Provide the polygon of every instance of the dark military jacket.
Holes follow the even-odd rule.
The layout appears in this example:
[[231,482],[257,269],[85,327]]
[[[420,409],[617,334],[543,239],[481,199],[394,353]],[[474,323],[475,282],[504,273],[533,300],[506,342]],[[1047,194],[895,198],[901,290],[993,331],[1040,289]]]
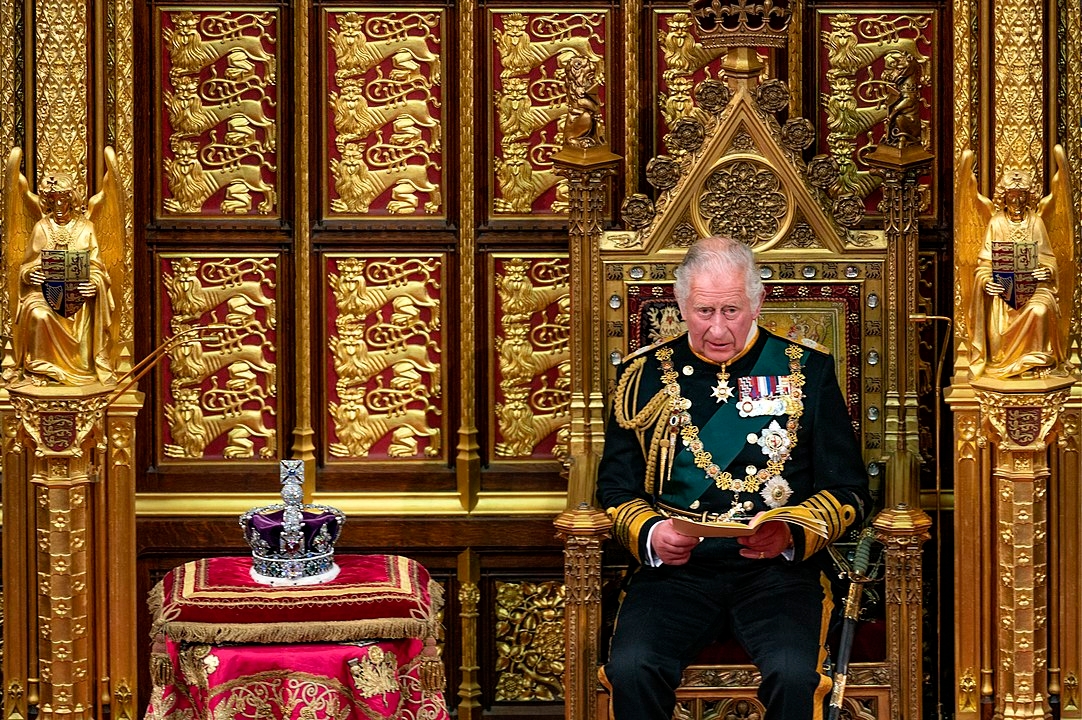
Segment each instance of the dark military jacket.
[[[635,353],[620,366],[597,482],[597,498],[614,522],[614,536],[640,561],[647,557],[646,540],[651,527],[665,518],[658,510],[724,514],[738,503],[748,517],[778,505],[803,505],[826,523],[827,538],[791,525],[796,560],[809,558],[861,520],[870,503],[867,474],[831,356],[758,329],[751,347],[725,366],[733,396],[718,390],[720,366],[693,353],[686,334]],[[739,545],[732,539],[708,539],[694,550],[691,558],[738,558]],[[778,460],[778,446],[785,450],[780,467],[769,459]],[[759,479],[747,483],[750,473]]]

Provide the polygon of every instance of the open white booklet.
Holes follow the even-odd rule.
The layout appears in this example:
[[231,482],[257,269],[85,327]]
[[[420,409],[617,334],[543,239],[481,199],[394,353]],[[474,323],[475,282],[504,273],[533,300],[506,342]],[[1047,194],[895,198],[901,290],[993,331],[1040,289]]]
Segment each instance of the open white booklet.
[[721,521],[700,521],[687,518],[672,517],[673,528],[682,534],[694,537],[737,537],[752,535],[760,525],[769,521],[782,521],[802,527],[811,532],[823,537],[828,537],[827,523],[805,506],[784,506],[765,511],[746,521],[741,520]]

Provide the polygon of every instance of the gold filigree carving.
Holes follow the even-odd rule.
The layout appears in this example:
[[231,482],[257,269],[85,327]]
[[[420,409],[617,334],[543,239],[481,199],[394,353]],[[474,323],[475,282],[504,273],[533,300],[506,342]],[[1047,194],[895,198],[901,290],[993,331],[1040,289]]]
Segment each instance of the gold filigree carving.
[[160,279],[169,299],[167,319],[170,334],[178,334],[200,326],[215,326],[204,338],[179,344],[168,352],[170,377],[167,399],[162,405],[169,432],[162,450],[166,457],[183,458],[221,457],[227,459],[275,458],[278,454],[276,419],[277,372],[276,359],[276,304],[274,298],[277,268],[274,258],[185,258],[162,258],[169,266]]
[[[888,117],[892,101],[899,100],[895,77],[908,63],[906,56],[916,61],[918,76],[926,87],[930,81],[930,41],[925,35],[933,20],[930,16],[915,14],[887,15],[859,15],[844,12],[826,15],[829,25],[823,32],[821,38],[826,50],[828,66],[826,77],[828,89],[823,98],[827,120],[829,153],[837,160],[840,172],[834,195],[853,194],[864,200],[881,184],[878,176],[857,166],[855,159],[874,145],[867,132]],[[918,113],[916,127],[906,126],[906,134],[917,134],[925,148],[931,143],[927,121],[920,120]],[[881,61],[885,63],[884,77],[875,77],[875,68]],[[911,103],[921,104],[920,97],[907,99]]]
[[988,420],[998,436],[1007,443],[1006,447],[1011,448],[1023,447],[1041,449],[1052,427],[1057,420],[1068,395],[1067,391],[1060,389],[1045,393],[1007,393],[977,388],[976,393],[982,416]]
[[390,189],[390,197],[383,209],[394,215],[415,215],[422,203],[418,193],[425,195],[424,214],[436,214],[442,209],[440,153],[443,128],[439,117],[441,69],[439,50],[442,15],[437,13],[406,13],[369,16],[354,12],[330,15],[331,22],[329,51],[336,88],[327,94],[334,133],[332,139],[339,156],[330,158],[330,174],[334,185],[329,207],[335,213],[359,215],[370,212],[372,205]]
[[[162,165],[168,190],[162,198],[162,210],[168,214],[196,214],[214,211],[236,215],[270,215],[277,211],[276,171],[277,124],[276,115],[276,36],[278,14],[270,12],[194,12],[188,10],[163,13],[162,38],[167,49],[169,86],[160,97],[168,116],[168,126],[163,134],[171,156],[162,157]],[[253,192],[260,197],[254,207]],[[217,207],[207,206],[216,199]]]
[[[670,92],[674,91],[672,84],[677,78],[682,78],[687,84],[685,89],[690,90],[691,77],[725,54],[726,47],[706,47],[697,39],[697,35],[693,30],[693,19],[688,12],[678,12],[669,17],[666,31],[658,40],[663,52],[665,67],[664,79],[669,83]],[[665,118],[670,125],[677,119],[687,115],[683,114],[671,116],[666,113]],[[664,106],[669,98],[661,94],[658,101]]]
[[693,92],[696,76],[701,73],[712,63],[716,64],[725,53],[725,47],[706,48],[698,40],[692,29],[694,23],[691,15],[686,12],[678,12],[667,17],[667,26],[659,38],[665,68],[662,74],[663,88],[658,94],[658,104],[666,128],[672,128],[681,118],[692,117],[707,125],[711,119],[709,114],[697,105]]
[[[313,715],[330,719],[346,718],[354,714],[376,720],[381,716],[365,705],[354,701],[353,690],[332,676],[284,671],[268,671],[245,676],[236,681],[216,686],[207,699],[219,712],[230,717],[255,720],[266,716],[307,718]],[[400,713],[405,694],[400,694],[387,710],[387,717],[394,717]]]
[[[106,400],[105,394],[82,398],[44,398],[13,392],[10,398],[16,414],[32,443],[36,457],[44,457],[48,454],[64,452],[78,458],[84,455],[84,442],[103,417]],[[49,458],[57,464],[56,474],[67,475],[66,458]],[[104,438],[97,438],[97,445],[104,450]]]
[[698,212],[707,219],[709,234],[730,237],[750,246],[772,239],[779,233],[793,206],[778,175],[767,166],[748,159],[736,159],[722,164],[707,177],[699,201]]
[[1063,684],[1063,695],[1061,699],[1064,710],[1065,709],[1077,710],[1080,706],[1079,685],[1079,677],[1073,672],[1068,672],[1065,677]]
[[[600,93],[604,83],[604,61],[596,50],[603,44],[607,17],[602,14],[527,14],[515,12],[497,16],[499,23],[493,30],[494,51],[500,71],[498,84],[494,91],[497,101],[497,152],[493,159],[497,183],[493,211],[500,214],[525,214],[540,210],[560,214],[568,210],[567,182],[553,171],[551,157],[565,145],[565,129],[560,121],[568,108],[565,92],[565,79],[569,62],[574,66],[572,73],[582,73],[588,68],[593,74],[593,83]],[[598,134],[604,133],[599,100],[597,111],[591,111],[590,120]],[[546,208],[537,206],[547,197],[551,197]]]
[[995,4],[991,28],[994,57],[992,96],[996,113],[994,158],[996,177],[1004,177],[1010,168],[1024,162],[1034,168],[1037,182],[1041,183],[1041,170],[1044,165],[1044,146],[1045,114],[1044,81],[1046,74],[1044,33],[1039,30],[1045,27],[1044,4],[1038,0],[1015,0]]
[[549,701],[563,699],[564,642],[563,618],[564,608],[564,586],[557,581],[512,583],[496,581],[496,668],[497,678],[495,694],[497,701]]
[[89,17],[89,3],[69,0],[43,0],[34,5],[34,15],[31,26],[35,34],[33,63],[39,70],[34,77],[34,101],[31,105],[37,112],[35,128],[38,146],[37,166],[48,174],[66,173],[73,178],[76,196],[86,197],[87,186],[87,163],[89,123],[93,113],[89,105],[88,68],[90,64],[88,31],[91,27],[90,22],[73,20]]
[[750,666],[725,668],[718,666],[691,666],[684,671],[681,687],[692,689],[699,687],[755,687],[761,682],[761,677],[757,669]]
[[385,651],[377,645],[371,645],[363,658],[353,658],[348,661],[349,671],[361,697],[368,699],[381,694],[385,699],[387,694],[400,691],[397,674],[398,668],[398,660],[393,652]]
[[431,425],[430,416],[440,415],[441,379],[438,332],[440,325],[440,259],[391,259],[338,257],[328,278],[336,309],[335,332],[329,339],[337,400],[327,403],[336,438],[328,445],[331,456],[339,458],[368,457],[374,447],[390,435],[385,451],[389,457],[413,457],[421,454],[420,440],[426,438],[425,457],[438,457],[441,451],[441,427]]
[[498,368],[498,387],[495,414],[499,434],[495,447],[497,457],[529,457],[541,441],[569,424],[570,333],[568,268],[566,259],[532,261],[515,257],[503,263],[495,282],[500,323],[495,340]]

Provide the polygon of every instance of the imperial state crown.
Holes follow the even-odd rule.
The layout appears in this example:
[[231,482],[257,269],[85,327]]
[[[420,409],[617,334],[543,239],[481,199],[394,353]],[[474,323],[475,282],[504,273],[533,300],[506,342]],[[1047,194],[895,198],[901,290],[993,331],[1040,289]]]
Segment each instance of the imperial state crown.
[[334,561],[334,548],[346,516],[338,509],[328,506],[302,503],[304,475],[303,462],[299,460],[283,460],[280,464],[281,495],[284,502],[251,509],[239,516],[239,523],[252,550],[251,577],[258,582],[271,585],[302,585],[322,583],[333,579],[339,574],[339,567]]

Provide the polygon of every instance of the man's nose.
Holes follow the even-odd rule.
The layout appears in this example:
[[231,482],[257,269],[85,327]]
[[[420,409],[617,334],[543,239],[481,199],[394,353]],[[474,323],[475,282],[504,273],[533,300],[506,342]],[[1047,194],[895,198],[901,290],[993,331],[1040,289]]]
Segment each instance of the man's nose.
[[717,315],[712,320],[710,324],[711,329],[715,335],[723,336],[728,330],[728,322],[722,315]]

